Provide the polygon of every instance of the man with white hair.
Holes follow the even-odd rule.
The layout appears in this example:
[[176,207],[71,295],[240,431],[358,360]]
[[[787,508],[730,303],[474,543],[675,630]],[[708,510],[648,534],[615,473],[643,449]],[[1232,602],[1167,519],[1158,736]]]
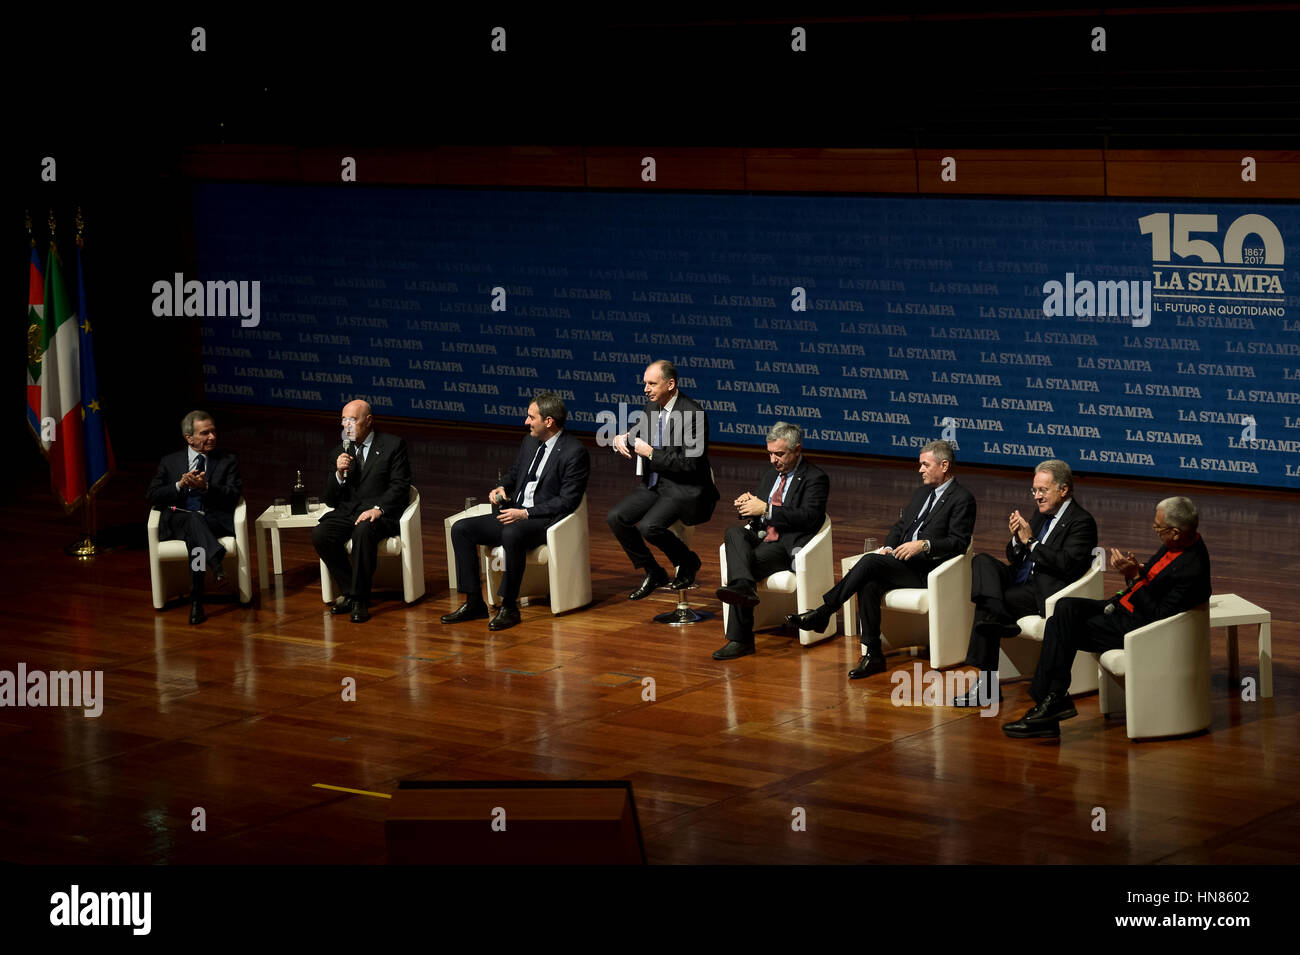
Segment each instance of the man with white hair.
[[[330,470],[325,479],[324,502],[333,509],[322,517],[312,532],[314,546],[343,593],[329,610],[335,614],[350,613],[351,622],[361,623],[371,619],[368,607],[379,542],[399,533],[399,519],[409,502],[411,475],[407,450],[403,439],[374,431],[370,404],[360,398],[347,403],[341,412],[345,440],[330,452]],[[353,545],[350,559],[345,547],[349,539]]]
[[1060,736],[1059,721],[1078,715],[1068,693],[1072,664],[1078,651],[1102,652],[1123,647],[1126,633],[1208,602],[1211,593],[1209,552],[1197,531],[1199,519],[1196,507],[1188,497],[1178,496],[1164,499],[1157,506],[1153,527],[1162,545],[1144,567],[1138,563],[1132,552],[1125,554],[1113,548],[1110,553],[1111,566],[1125,575],[1127,589],[1107,600],[1065,598],[1059,601],[1047,623],[1041,655],[1029,691],[1036,704],[1023,717],[1002,727],[1006,735],[1015,738],[1054,738]]

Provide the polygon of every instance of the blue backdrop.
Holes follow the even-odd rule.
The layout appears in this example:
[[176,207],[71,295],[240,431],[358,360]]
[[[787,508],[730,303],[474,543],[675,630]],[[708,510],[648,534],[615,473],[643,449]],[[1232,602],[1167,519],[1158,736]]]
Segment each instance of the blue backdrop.
[[648,361],[666,357],[678,365],[682,387],[709,410],[714,440],[754,444],[777,417],[804,425],[808,447],[913,457],[919,445],[941,436],[957,441],[960,461],[1026,466],[1057,456],[1082,471],[1300,487],[1300,332],[1290,253],[1300,229],[1300,208],[1282,205],[1133,201],[1045,201],[304,187],[200,184],[194,193],[199,270],[198,281],[260,281],[260,323],[248,329],[232,317],[205,317],[203,363],[207,393],[222,400],[329,410],[364,396],[384,415],[519,424],[531,394],[546,389],[563,394],[576,430],[597,431],[597,414],[642,405],[640,377]]

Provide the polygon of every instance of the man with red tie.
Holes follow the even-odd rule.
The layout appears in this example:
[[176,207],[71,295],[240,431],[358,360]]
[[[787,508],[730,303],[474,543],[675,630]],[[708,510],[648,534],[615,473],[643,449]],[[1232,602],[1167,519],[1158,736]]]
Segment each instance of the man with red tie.
[[754,494],[746,492],[732,502],[744,524],[727,528],[724,538],[729,578],[725,586],[717,591],[718,600],[731,605],[726,634],[728,643],[713,653],[714,660],[728,660],[754,653],[753,608],[759,604],[756,588],[757,580],[791,568],[795,554],[820,530],[825,518],[830,479],[822,470],[802,457],[802,431],[797,425],[778,420],[767,433],[767,453],[773,470],[766,472]]
[[1109,600],[1066,598],[1059,601],[1046,625],[1043,647],[1029,692],[1036,703],[1023,717],[1002,727],[1006,735],[1015,738],[1054,738],[1060,736],[1059,721],[1078,715],[1068,693],[1072,664],[1078,651],[1100,652],[1123,647],[1126,633],[1205,603],[1211,595],[1210,566],[1207,548],[1198,532],[1198,511],[1189,497],[1170,497],[1158,503],[1153,526],[1162,546],[1143,568],[1131,552],[1125,555],[1113,547],[1110,553],[1111,566],[1125,575],[1127,589]]

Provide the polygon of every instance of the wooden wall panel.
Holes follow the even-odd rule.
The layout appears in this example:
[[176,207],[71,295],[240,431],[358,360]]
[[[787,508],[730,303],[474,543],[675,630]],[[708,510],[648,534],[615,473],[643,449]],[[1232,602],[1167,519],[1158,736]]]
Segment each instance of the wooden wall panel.
[[[1104,157],[1102,150],[1013,150],[923,149],[917,151],[917,170],[918,190],[923,193],[942,194],[1047,195],[1104,195],[1105,183]],[[955,159],[955,179],[947,182],[941,176],[946,156]]]
[[462,185],[553,188],[579,188],[585,185],[582,150],[578,147],[449,147],[436,148],[434,157],[436,184],[456,186]]
[[[636,190],[728,190],[741,191],[746,189],[744,151],[737,148],[664,148],[648,147],[593,147],[586,150],[587,185],[591,187]],[[643,160],[646,156],[655,159],[656,180],[652,182],[642,181]]]
[[913,193],[917,191],[915,155],[912,149],[752,149],[746,151],[746,181],[748,189],[756,191],[895,193]]
[[300,160],[303,181],[330,184],[341,184],[342,158],[351,157],[356,161],[356,183],[363,185],[431,185],[437,182],[435,155],[432,149],[376,150],[341,147],[302,149]]
[[[1106,153],[1107,175],[1107,194],[1113,196],[1153,196],[1197,198],[1287,199],[1300,198],[1300,151],[1232,150],[1196,151],[1164,150],[1111,150]],[[1248,156],[1255,160],[1255,182],[1242,181],[1243,159]]]

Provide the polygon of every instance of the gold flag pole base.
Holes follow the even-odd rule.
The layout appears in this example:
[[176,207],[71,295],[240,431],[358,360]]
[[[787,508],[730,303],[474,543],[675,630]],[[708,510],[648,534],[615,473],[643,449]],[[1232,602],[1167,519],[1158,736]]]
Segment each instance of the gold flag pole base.
[[107,549],[97,546],[92,536],[86,534],[78,542],[68,545],[63,549],[66,555],[81,559],[90,559],[107,552]]

